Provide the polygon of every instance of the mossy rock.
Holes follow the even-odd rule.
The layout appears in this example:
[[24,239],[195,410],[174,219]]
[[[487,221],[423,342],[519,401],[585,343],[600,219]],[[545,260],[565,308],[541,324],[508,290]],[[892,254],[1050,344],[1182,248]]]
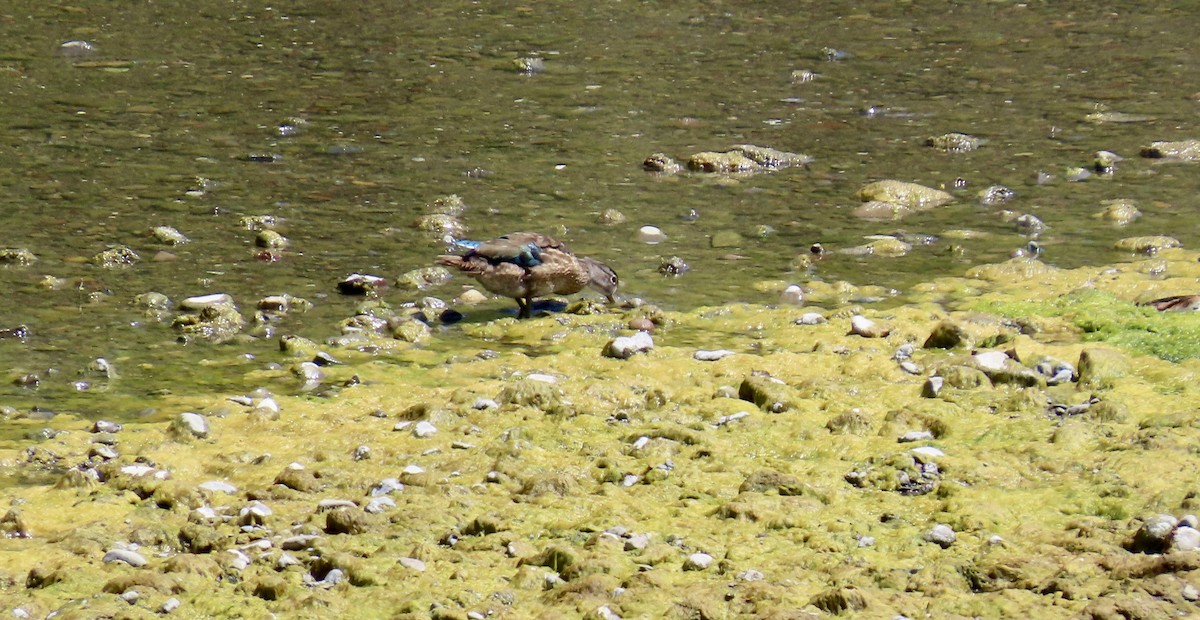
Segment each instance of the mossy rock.
[[745,479],[739,488],[739,492],[765,493],[774,491],[783,496],[803,495],[805,485],[798,477],[774,470],[764,469],[753,473]]
[[793,395],[785,382],[766,375],[754,374],[745,378],[739,386],[738,395],[741,399],[750,402],[769,412],[778,413],[794,408]]
[[1110,349],[1088,348],[1081,352],[1077,366],[1079,374],[1078,385],[1080,389],[1103,390],[1112,389],[1116,384],[1118,380],[1126,375],[1129,364],[1128,360],[1123,354]]

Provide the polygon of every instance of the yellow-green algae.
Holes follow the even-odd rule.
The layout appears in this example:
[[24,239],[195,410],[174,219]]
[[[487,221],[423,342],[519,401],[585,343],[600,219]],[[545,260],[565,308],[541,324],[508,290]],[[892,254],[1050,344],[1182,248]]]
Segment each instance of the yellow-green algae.
[[[1124,547],[1147,514],[1197,512],[1197,364],[1192,342],[1153,342],[1191,339],[1195,315],[1159,315],[1133,302],[1195,290],[1197,254],[1172,249],[1144,262],[1064,272],[1021,260],[918,286],[909,305],[879,310],[844,307],[823,311],[829,322],[810,327],[793,323],[806,309],[734,305],[685,313],[657,312],[656,349],[623,361],[600,356],[603,346],[636,312],[464,325],[462,341],[435,338],[424,346],[393,342],[375,355],[338,350],[346,365],[326,368],[330,385],[358,377],[333,398],[279,396],[279,415],[255,413],[220,394],[179,397],[166,406],[205,413],[212,431],[207,438],[187,440],[168,420],[129,424],[117,435],[120,465],[139,461],[171,473],[166,481],[116,475],[100,484],[62,470],[85,461],[93,438],[87,421],[60,416],[51,422],[62,433],[31,448],[10,443],[0,450],[0,464],[34,483],[4,488],[4,532],[31,536],[0,540],[0,607],[63,618],[150,617],[172,595],[183,603],[170,617],[362,617],[465,618],[468,611],[514,618],[598,617],[602,605],[625,618],[792,618],[841,613],[862,617],[1159,617],[1200,613],[1184,591],[1200,577],[1200,552],[1136,553]],[[998,343],[1028,366],[1043,358],[1104,366],[1077,382],[1042,389],[968,380],[965,370],[933,399],[920,396],[929,370],[957,366],[970,351],[921,348],[932,329],[951,320],[976,342]],[[910,445],[896,438],[915,429],[930,431],[940,474],[931,493],[911,496],[897,492],[897,472],[916,473]],[[737,397],[748,377],[777,378],[784,409],[773,414]],[[405,483],[394,508],[373,516],[362,511],[372,486],[391,476]],[[260,520],[274,546],[258,550],[249,544],[265,535],[240,530],[237,512],[256,499],[274,511]],[[150,563],[144,568],[101,562],[106,550],[134,541]],[[890,336],[870,339],[847,335],[855,312],[890,324]],[[309,548],[288,551],[302,562],[277,570],[281,539],[296,534],[318,535]],[[1050,403],[1084,403],[1094,396],[1102,404],[1065,420],[1049,413]],[[947,549],[922,539],[938,523],[953,527],[958,539]],[[294,382],[285,368],[250,377],[270,388]],[[336,567],[348,578],[330,589],[304,584]],[[906,343],[923,374],[908,374],[892,356]],[[239,489],[233,496],[197,489],[207,480],[227,480]],[[437,434],[420,439],[398,421],[433,422]],[[736,351],[714,363],[693,360],[696,348]],[[205,504],[232,519],[211,524],[191,511]],[[700,551],[716,558],[706,570],[689,570],[687,557]],[[322,499],[352,499],[360,508],[318,509]],[[613,527],[649,536],[644,545],[627,545]],[[239,572],[230,549],[241,548],[256,561]],[[303,485],[287,473],[292,462],[304,466]],[[474,409],[477,398],[497,399],[499,408]],[[130,588],[142,594],[133,605],[118,597]],[[527,378],[533,372],[557,377],[554,385]],[[403,566],[401,557],[421,560],[425,571]],[[10,419],[33,430],[45,423]],[[352,457],[365,444],[371,458]]]

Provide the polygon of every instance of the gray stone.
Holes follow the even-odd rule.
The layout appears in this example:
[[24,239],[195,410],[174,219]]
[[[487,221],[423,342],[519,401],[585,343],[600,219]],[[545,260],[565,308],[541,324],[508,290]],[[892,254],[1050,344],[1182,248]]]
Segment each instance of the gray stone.
[[134,551],[126,549],[114,549],[107,552],[103,558],[103,562],[108,563],[121,562],[134,567],[145,567],[148,563],[144,556]]
[[956,533],[948,526],[944,524],[937,524],[923,535],[923,539],[927,541],[938,545],[943,548],[948,548],[953,545],[956,540]]
[[426,564],[421,560],[415,558],[403,557],[398,560],[399,564],[411,570],[418,572],[424,572],[426,569]]
[[1177,551],[1185,552],[1200,549],[1200,531],[1191,527],[1185,526],[1180,526],[1175,528],[1171,535],[1171,548]]
[[610,357],[618,359],[629,359],[634,355],[652,350],[654,346],[653,340],[648,332],[640,331],[632,336],[624,337],[618,337],[608,342],[604,348],[603,353],[606,357]]
[[921,441],[932,440],[934,437],[930,431],[912,431],[904,434],[898,438],[899,443],[904,443]]
[[714,560],[713,556],[706,553],[698,552],[688,556],[683,565],[684,570],[692,570],[697,571],[706,569],[711,565]]
[[1156,514],[1145,518],[1144,522],[1134,535],[1129,545],[1130,550],[1137,552],[1152,553],[1161,553],[1166,549],[1171,540],[1171,534],[1178,524],[1177,519],[1170,515],[1164,514]]
[[209,434],[209,426],[205,417],[197,413],[191,412],[183,412],[178,419],[179,429],[187,432],[197,438],[206,438]]
[[237,492],[237,487],[225,481],[208,481],[198,485],[199,489],[210,492],[217,493],[233,494]]
[[715,361],[734,354],[736,353],[729,350],[721,349],[719,350],[698,350],[693,355],[694,359],[701,361]]

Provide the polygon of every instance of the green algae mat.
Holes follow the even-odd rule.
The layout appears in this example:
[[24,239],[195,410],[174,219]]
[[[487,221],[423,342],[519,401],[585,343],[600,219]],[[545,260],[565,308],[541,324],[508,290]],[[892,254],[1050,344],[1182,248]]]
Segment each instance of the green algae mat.
[[[891,308],[722,306],[680,314],[647,308],[462,325],[414,344],[395,340],[329,352],[343,363],[321,369],[333,392],[295,395],[293,368],[262,371],[253,379],[276,393],[172,395],[154,420],[113,426],[61,415],[49,421],[12,416],[8,428],[46,436],[32,447],[2,450],[0,607],[16,617],[96,618],[349,617],[376,618],[802,618],[843,615],[861,618],[1162,618],[1200,614],[1198,442],[1196,312],[1160,312],[1139,302],[1197,291],[1198,254],[1172,249],[1147,260],[1111,267],[1060,271],[1024,258],[919,285],[908,304]],[[634,320],[652,322],[654,348],[622,360],[604,356],[605,345]],[[875,323],[871,338],[850,332],[855,315]]]

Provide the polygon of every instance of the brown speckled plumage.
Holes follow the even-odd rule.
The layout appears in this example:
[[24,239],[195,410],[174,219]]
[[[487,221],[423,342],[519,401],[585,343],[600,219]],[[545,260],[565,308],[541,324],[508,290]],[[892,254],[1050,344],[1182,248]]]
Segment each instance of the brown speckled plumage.
[[435,263],[456,269],[475,278],[487,291],[516,299],[520,309],[519,318],[531,317],[531,305],[534,298],[549,295],[565,295],[577,293],[589,285],[605,294],[609,301],[614,301],[618,282],[617,274],[604,264],[588,257],[577,257],[563,242],[539,233],[513,233],[488,241],[477,244],[464,255],[444,255],[437,257]]

